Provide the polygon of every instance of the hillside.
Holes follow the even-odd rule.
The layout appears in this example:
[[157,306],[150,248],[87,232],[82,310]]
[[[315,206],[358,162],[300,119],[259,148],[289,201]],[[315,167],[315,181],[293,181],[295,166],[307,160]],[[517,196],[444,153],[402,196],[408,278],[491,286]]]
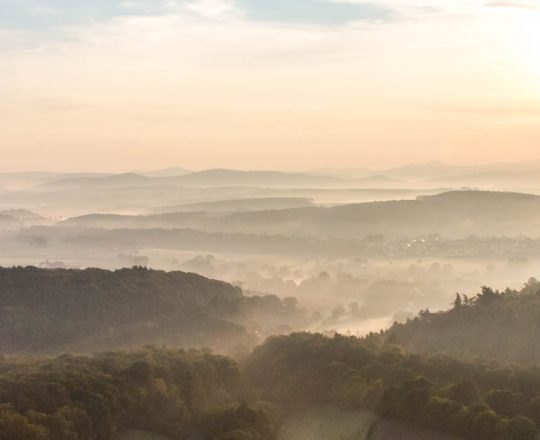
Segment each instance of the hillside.
[[[467,363],[446,357],[432,357],[407,354],[395,349],[379,347],[376,334],[364,339],[337,335],[331,338],[315,334],[301,333],[288,336],[274,337],[255,349],[248,362],[247,373],[254,388],[264,400],[271,401],[286,414],[300,413],[321,407],[331,406],[351,410],[374,410],[380,417],[402,422],[407,425],[393,425],[383,421],[371,427],[369,439],[447,439],[446,434],[462,439],[479,440],[536,440],[540,423],[540,374],[538,369],[522,369]],[[411,435],[410,426],[437,431],[440,435]]]
[[424,235],[438,233],[451,237],[456,236],[479,235],[483,236],[503,234],[514,235],[530,233],[536,235],[540,226],[540,196],[516,193],[470,191],[454,191],[431,196],[420,197],[415,200],[407,200],[365,203],[340,206],[329,208],[310,208],[250,213],[237,213],[209,223],[214,227],[226,228],[230,231],[240,230],[247,232],[265,231],[272,233],[312,233],[365,235],[372,234]]
[[387,343],[397,345],[416,353],[439,353],[471,359],[495,360],[506,363],[521,365],[538,365],[540,361],[540,328],[538,324],[540,315],[540,284],[532,278],[521,291],[509,290],[498,292],[486,287],[476,296],[472,298],[458,296],[454,307],[446,312],[432,313],[425,311],[418,317],[403,324],[395,324],[385,335]]
[[240,289],[224,282],[211,280],[197,275],[178,272],[169,273],[141,268],[125,269],[112,272],[98,269],[76,270],[24,268],[18,267],[9,269],[0,268],[0,352],[37,352],[44,353],[71,350],[77,352],[150,344],[174,346],[211,346],[222,349],[256,343],[255,331],[265,334],[270,329],[264,325],[300,324],[302,312],[288,308],[277,298],[245,297]]
[[60,225],[71,226],[84,226],[102,228],[173,228],[179,225],[187,227],[191,227],[201,223],[207,219],[207,214],[201,211],[193,210],[195,211],[175,212],[145,216],[141,216],[113,214],[91,214],[70,218],[59,223]]
[[121,216],[96,214],[68,219],[64,224],[81,226],[117,228],[127,227],[136,228],[188,228],[216,232],[270,234],[355,236],[362,237],[371,234],[410,236],[424,236],[432,234],[439,234],[452,238],[474,235],[483,236],[504,235],[515,236],[523,234],[535,237],[540,229],[540,196],[518,193],[478,191],[453,191],[431,196],[421,196],[414,200],[405,200],[352,204],[330,207],[305,207],[290,209],[279,209],[232,213],[216,212],[211,215],[200,213],[178,213],[147,216]]
[[275,440],[277,431],[279,440],[318,439],[353,440],[437,439],[500,440],[537,440],[540,421],[540,374],[538,370],[466,363],[445,357],[423,357],[380,347],[375,336],[362,339],[337,335],[331,338],[318,334],[299,333],[271,338],[255,349],[241,366],[227,357],[212,355],[206,351],[157,349],[149,347],[132,352],[110,352],[89,357],[63,355],[55,359],[0,358],[0,438],[12,440],[70,440],[78,438],[102,440],[127,437],[130,432],[150,437],[153,432],[168,439],[233,440]]

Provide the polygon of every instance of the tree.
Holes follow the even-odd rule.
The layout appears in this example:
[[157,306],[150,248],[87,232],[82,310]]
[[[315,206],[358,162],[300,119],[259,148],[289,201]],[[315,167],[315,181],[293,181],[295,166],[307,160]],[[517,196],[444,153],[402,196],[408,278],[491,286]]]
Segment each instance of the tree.
[[456,298],[453,305],[455,310],[460,309],[462,306],[462,299],[460,294],[458,292],[456,295]]
[[448,390],[448,397],[451,399],[461,403],[464,405],[470,406],[471,405],[479,400],[479,390],[477,384],[473,380],[469,379],[464,379],[450,386]]
[[496,433],[496,427],[500,419],[493,411],[485,411],[478,414],[474,417],[469,438],[476,440],[494,440]]
[[508,417],[512,417],[524,412],[526,404],[524,396],[519,393],[516,393],[509,390],[493,390],[488,393],[485,399],[490,408],[494,410],[497,414]]
[[508,440],[537,440],[538,432],[535,424],[529,418],[522,416],[516,416],[510,420],[508,430]]

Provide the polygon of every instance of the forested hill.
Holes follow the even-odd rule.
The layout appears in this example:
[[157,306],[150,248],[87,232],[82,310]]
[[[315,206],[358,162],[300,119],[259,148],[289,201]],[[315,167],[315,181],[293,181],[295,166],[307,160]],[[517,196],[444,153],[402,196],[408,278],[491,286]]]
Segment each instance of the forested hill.
[[417,353],[442,353],[469,359],[493,359],[502,362],[523,365],[538,365],[540,361],[540,283],[532,278],[521,291],[511,290],[499,292],[484,286],[481,293],[471,299],[458,294],[453,308],[447,312],[431,313],[425,310],[418,317],[403,324],[396,324],[384,335],[388,343],[395,344]]
[[193,228],[198,230],[217,231],[230,233],[285,234],[301,235],[314,234],[354,236],[372,234],[399,235],[426,235],[437,233],[450,237],[529,234],[533,237],[537,235],[540,225],[540,197],[535,195],[506,192],[476,191],[451,191],[431,196],[420,197],[415,200],[400,200],[351,204],[329,207],[304,207],[233,213],[227,212],[209,214],[205,213],[181,212],[163,215],[141,216],[96,214],[72,218],[58,224],[64,226],[79,226],[113,228]]
[[[400,420],[412,426],[432,429],[442,434],[439,438],[446,438],[445,433],[461,439],[480,440],[538,440],[537,426],[540,426],[540,373],[537,368],[523,369],[461,362],[452,358],[405,354],[398,350],[378,347],[377,338],[359,339],[337,335],[333,338],[312,334],[303,333],[270,338],[265,344],[256,348],[249,360],[247,370],[252,386],[262,399],[272,402],[283,411],[289,414],[324,405],[353,409],[373,409],[382,417]],[[370,431],[375,435],[367,438],[404,439],[418,439],[406,433],[379,437],[379,429],[375,424]]]
[[208,279],[195,274],[157,271],[138,267],[114,271],[96,269],[78,270],[48,270],[31,267],[0,268],[0,352],[22,352],[95,351],[114,348],[140,346],[146,344],[177,346],[210,346],[223,349],[229,344],[254,344],[254,331],[248,331],[244,325],[250,317],[257,316],[259,322],[263,321],[261,314],[280,316],[286,321],[301,313],[286,306],[276,297],[245,297],[240,289],[227,283]]

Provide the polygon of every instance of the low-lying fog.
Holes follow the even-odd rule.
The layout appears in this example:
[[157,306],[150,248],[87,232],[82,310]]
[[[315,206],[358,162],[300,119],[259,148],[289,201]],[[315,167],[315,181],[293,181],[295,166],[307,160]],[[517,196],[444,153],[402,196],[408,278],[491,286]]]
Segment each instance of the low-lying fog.
[[76,268],[97,267],[109,269],[136,266],[142,266],[169,271],[181,271],[197,273],[206,277],[223,280],[240,286],[247,295],[273,295],[296,298],[300,306],[307,309],[310,314],[320,315],[317,325],[310,330],[331,330],[360,335],[386,328],[394,321],[404,321],[425,308],[433,311],[447,309],[458,292],[472,297],[483,284],[499,289],[520,287],[527,279],[536,275],[540,260],[483,258],[466,259],[430,258],[370,259],[364,257],[350,258],[285,258],[279,255],[254,255],[219,253],[203,254],[197,252],[160,249],[139,249],[131,253],[124,253],[119,248],[100,253],[70,248],[62,249],[34,247],[14,250],[0,254],[0,266],[31,265],[46,268]]
[[[169,271],[193,272],[240,286],[247,295],[276,295],[295,303],[312,317],[310,330],[363,334],[388,327],[393,321],[403,321],[424,309],[437,310],[448,308],[457,293],[473,296],[485,284],[497,289],[518,288],[536,274],[540,256],[540,197],[528,194],[444,189],[461,187],[472,182],[485,189],[511,189],[519,185],[534,194],[537,173],[528,169],[527,179],[518,176],[519,164],[477,170],[454,168],[437,164],[419,164],[382,173],[324,170],[309,173],[243,172],[227,170],[210,170],[201,172],[131,173],[117,175],[33,173],[0,176],[5,190],[0,195],[0,266],[32,265],[44,268],[117,268],[141,266]],[[507,179],[490,179],[490,174],[506,174]]]

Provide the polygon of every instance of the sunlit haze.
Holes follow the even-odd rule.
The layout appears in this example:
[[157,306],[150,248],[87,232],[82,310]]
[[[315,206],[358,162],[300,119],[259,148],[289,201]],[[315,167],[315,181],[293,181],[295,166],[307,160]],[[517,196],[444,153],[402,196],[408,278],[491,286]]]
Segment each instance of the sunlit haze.
[[322,167],[360,167],[383,168],[411,162],[436,160],[459,164],[540,159],[540,2],[536,0],[394,0],[337,1],[315,0],[134,0],[128,1],[0,0],[0,171],[41,170],[79,170],[120,171],[157,168],[177,165],[193,169],[216,168],[301,170]]
[[0,0],[0,440],[540,440],[540,0]]

